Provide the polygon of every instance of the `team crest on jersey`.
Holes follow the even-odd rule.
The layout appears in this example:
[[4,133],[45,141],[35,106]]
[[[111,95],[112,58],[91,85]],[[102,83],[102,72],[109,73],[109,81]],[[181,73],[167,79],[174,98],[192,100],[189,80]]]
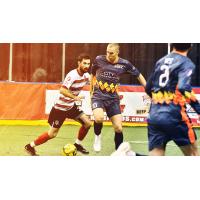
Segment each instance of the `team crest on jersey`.
[[71,79],[71,77],[69,77],[68,76],[67,81],[70,81]]
[[190,70],[187,75],[187,76],[191,76],[192,72],[192,70]]
[[92,108],[94,109],[98,107],[96,106],[98,106],[96,102],[92,104]]
[[57,119],[55,122],[55,125],[59,125],[59,121]]
[[174,59],[175,58],[165,58],[164,64],[168,64],[168,65],[172,64],[172,63]]
[[113,67],[120,69],[123,69],[124,67],[124,65],[117,64]]

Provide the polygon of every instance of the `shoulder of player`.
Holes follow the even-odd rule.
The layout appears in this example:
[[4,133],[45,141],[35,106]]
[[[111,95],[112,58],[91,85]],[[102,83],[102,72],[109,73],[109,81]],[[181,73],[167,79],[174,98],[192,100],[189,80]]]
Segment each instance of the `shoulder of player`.
[[133,65],[130,61],[123,58],[119,57],[119,59],[118,63],[120,64]]
[[65,79],[68,78],[73,79],[79,76],[78,71],[77,73],[77,69],[72,69],[74,70],[69,71],[65,78]]
[[158,60],[157,59],[156,65],[161,63],[165,63],[164,62],[167,57],[170,57],[170,54],[164,56],[163,57]]
[[79,76],[81,75],[78,73],[77,69],[75,69],[73,70],[68,73],[71,77],[73,80],[84,79],[82,78],[86,79],[84,78],[89,78],[90,76],[90,74],[88,72],[83,74],[83,76]]
[[186,57],[186,61],[184,62],[184,66],[193,70],[195,69],[195,65],[190,58]]
[[69,71],[67,75],[67,76],[71,75],[75,75],[78,74],[77,69],[72,69],[74,70]]
[[106,56],[104,55],[99,55],[94,59],[97,61],[101,60],[105,60],[106,58]]

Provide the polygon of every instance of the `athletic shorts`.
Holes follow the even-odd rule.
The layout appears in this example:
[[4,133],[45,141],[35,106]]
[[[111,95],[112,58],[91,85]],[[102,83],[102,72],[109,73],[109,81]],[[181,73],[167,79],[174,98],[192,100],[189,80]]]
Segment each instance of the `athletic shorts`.
[[65,120],[67,118],[71,119],[75,119],[75,120],[79,118],[79,116],[83,114],[83,111],[79,109],[75,104],[71,109],[67,111],[63,111],[58,109],[54,109],[56,108],[52,107],[48,120],[48,122],[52,127],[56,128],[60,128]]
[[105,100],[96,99],[92,99],[92,110],[96,109],[97,108],[103,108],[107,114],[108,117],[110,118],[115,115],[120,114],[121,114],[120,103],[121,102],[117,99]]
[[[158,125],[148,124],[148,133],[149,147],[149,151],[153,150],[154,148],[158,148],[160,147],[165,149],[166,145],[169,141],[173,141],[175,142],[177,146],[185,146],[191,144],[190,138],[189,137],[188,130],[189,130],[187,126],[184,122],[182,122],[178,124],[172,124]],[[197,137],[195,131],[192,128],[195,139],[196,141]]]

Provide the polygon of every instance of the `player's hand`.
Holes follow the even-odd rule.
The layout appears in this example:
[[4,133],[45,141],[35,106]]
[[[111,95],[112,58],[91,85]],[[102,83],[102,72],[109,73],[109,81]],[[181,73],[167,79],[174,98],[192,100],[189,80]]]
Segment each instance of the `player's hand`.
[[81,95],[79,96],[78,96],[81,100],[86,98],[84,97],[86,96]]
[[200,122],[200,115],[199,113],[197,120],[198,125]]
[[85,99],[85,96],[81,95],[79,96],[78,96],[75,98],[73,99],[76,101],[82,101],[82,99]]

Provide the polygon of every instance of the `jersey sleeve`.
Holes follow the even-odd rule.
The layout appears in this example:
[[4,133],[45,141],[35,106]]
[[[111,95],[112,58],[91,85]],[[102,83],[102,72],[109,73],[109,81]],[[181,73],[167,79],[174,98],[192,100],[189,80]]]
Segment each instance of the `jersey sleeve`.
[[186,99],[187,103],[189,103],[195,111],[199,114],[200,114],[200,104],[197,99],[192,89],[191,82],[193,72],[194,74],[195,66],[193,65],[188,65],[190,66],[186,66],[182,71],[181,70],[178,76],[179,77],[178,86],[179,91],[183,94]]
[[197,113],[200,115],[200,102],[197,101],[199,100],[194,100],[196,101],[191,101],[190,105],[192,106],[192,107],[196,112]]
[[179,72],[178,77],[178,88],[180,92],[184,95],[185,92],[191,92],[192,90],[191,82],[192,74],[194,73],[194,69],[195,69],[194,65],[190,65],[192,64],[189,65],[185,65],[185,67],[183,67],[183,69]]
[[61,87],[68,89],[70,88],[74,81],[73,75],[70,71],[66,76],[64,81]]
[[140,73],[139,70],[128,61],[127,64],[127,72],[137,77],[141,74]]
[[86,77],[88,80],[86,84],[90,84],[91,78],[90,74],[88,73],[86,73]]

